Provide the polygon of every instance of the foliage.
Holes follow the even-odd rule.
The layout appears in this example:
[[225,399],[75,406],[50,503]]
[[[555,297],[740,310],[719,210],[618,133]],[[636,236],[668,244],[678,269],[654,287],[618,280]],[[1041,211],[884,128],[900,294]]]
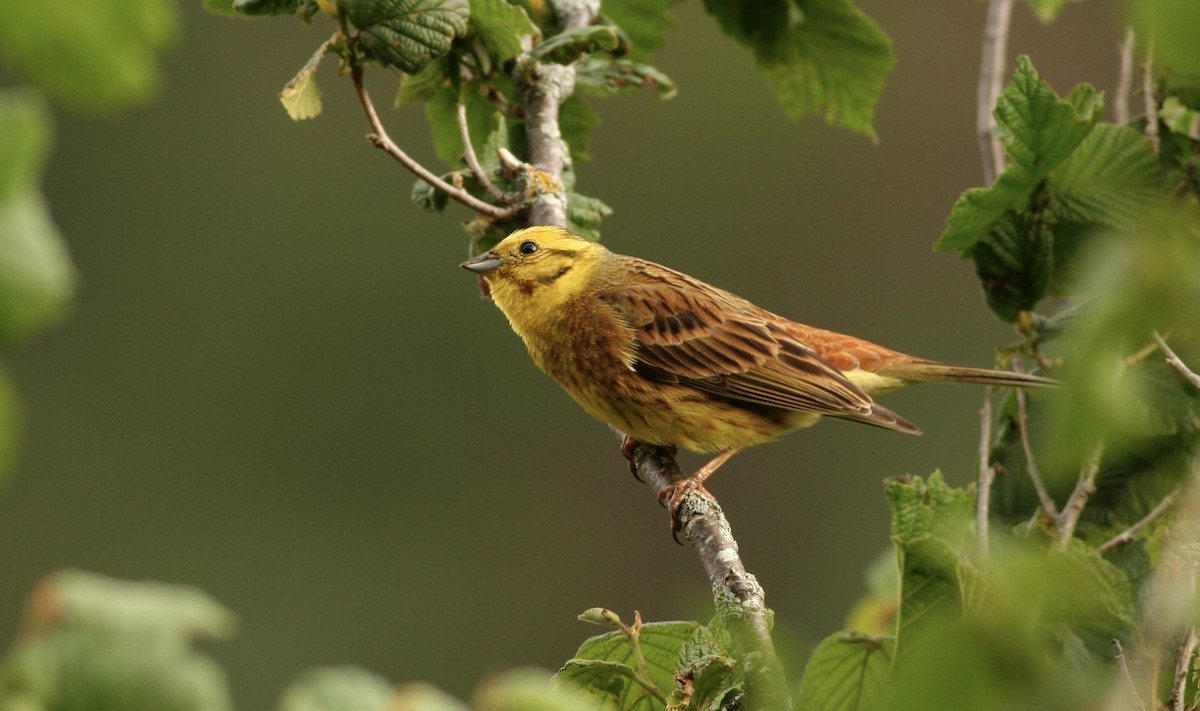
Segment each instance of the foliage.
[[[1023,336],[1000,360],[1033,364],[1066,380],[1061,393],[1003,395],[985,443],[983,487],[951,488],[939,473],[888,481],[892,547],[846,628],[811,651],[794,704],[800,709],[1091,709],[1131,700],[1156,708],[1168,694],[1155,679],[1172,677],[1186,707],[1200,705],[1191,652],[1176,661],[1177,638],[1194,635],[1199,611],[1194,584],[1200,533],[1200,386],[1193,382],[1200,349],[1200,64],[1195,3],[1145,0],[1130,5],[1139,33],[1155,35],[1150,113],[1122,126],[1102,121],[1103,96],[1088,84],[1059,96],[1022,56],[994,111],[1007,165],[993,185],[968,190],[955,202],[936,247],[972,260],[989,308]],[[364,67],[382,67],[400,76],[396,104],[424,106],[446,183],[493,207],[519,205],[538,189],[562,193],[571,229],[595,239],[609,206],[577,192],[574,162],[585,161],[596,111],[572,95],[555,123],[571,153],[560,176],[531,167],[523,95],[537,75],[573,66],[576,88],[598,98],[645,86],[668,98],[677,88],[651,61],[672,22],[668,0],[609,0],[595,23],[566,28],[554,2],[490,0],[205,0],[210,11],[231,15],[329,17],[337,26],[280,94],[292,119],[312,118],[322,111],[316,71],[329,54],[359,78]],[[159,0],[92,4],[67,23],[51,4],[25,3],[0,19],[0,46],[11,69],[40,87],[0,93],[0,345],[21,343],[62,316],[73,290],[73,270],[37,187],[52,135],[43,95],[104,112],[145,98],[157,82],[153,53],[173,35],[173,15]],[[194,642],[229,637],[232,614],[202,592],[182,586],[123,582],[68,570],[45,579],[32,593],[22,630],[0,665],[0,711],[48,709],[231,709],[224,673]],[[555,676],[524,669],[489,677],[468,704],[423,684],[395,686],[373,673],[348,667],[311,670],[282,692],[283,711],[362,709],[725,709],[747,704],[747,671],[757,660],[741,657],[720,614],[709,623],[625,621],[598,607],[580,617],[611,630],[586,640]],[[893,60],[889,38],[848,0],[705,1],[724,33],[748,48],[789,115],[817,114],[873,138],[873,109]],[[517,213],[488,214],[480,208],[466,229],[480,249],[522,221]],[[7,381],[0,380],[0,460],[10,455],[17,416]],[[441,212],[449,193],[421,179],[411,193],[420,208]],[[1065,0],[1030,0],[1036,17],[1049,23],[1062,11]],[[456,116],[464,106],[466,144]]]

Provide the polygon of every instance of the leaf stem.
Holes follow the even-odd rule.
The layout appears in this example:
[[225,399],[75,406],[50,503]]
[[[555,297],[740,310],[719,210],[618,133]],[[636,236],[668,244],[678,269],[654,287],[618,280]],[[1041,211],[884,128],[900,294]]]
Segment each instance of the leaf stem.
[[412,173],[449,197],[478,212],[498,220],[509,219],[516,216],[524,209],[524,205],[514,205],[501,207],[479,200],[464,189],[446,182],[409,156],[393,142],[384,128],[363,81],[363,71],[361,66],[356,65],[351,68],[353,83],[360,102],[372,131],[367,137],[370,142],[390,155]]

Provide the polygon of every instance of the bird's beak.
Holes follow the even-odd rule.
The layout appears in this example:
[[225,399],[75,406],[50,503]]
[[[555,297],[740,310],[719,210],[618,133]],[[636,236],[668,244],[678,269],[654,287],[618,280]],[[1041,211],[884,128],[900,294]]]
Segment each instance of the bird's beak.
[[463,262],[459,265],[465,269],[481,274],[492,271],[501,265],[502,259],[497,255],[489,251]]

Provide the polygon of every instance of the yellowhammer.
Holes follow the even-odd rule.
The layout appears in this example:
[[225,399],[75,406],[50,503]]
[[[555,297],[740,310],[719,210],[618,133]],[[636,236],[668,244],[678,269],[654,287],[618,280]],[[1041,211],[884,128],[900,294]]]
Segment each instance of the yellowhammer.
[[763,309],[738,296],[658,264],[616,253],[557,227],[539,226],[516,231],[490,250],[460,265],[480,275],[486,290],[524,342],[536,365],[560,384],[585,411],[627,434],[623,450],[630,459],[638,442],[719,453],[692,476],[659,492],[661,500],[669,496],[673,530],[678,530],[678,509],[684,498],[737,451],[816,423],[824,415],[918,435],[918,427],[873,401],[872,397],[916,382],[939,381],[1021,386],[1050,386],[1054,381],[1026,374],[944,364],[903,354],[857,338],[800,324]]

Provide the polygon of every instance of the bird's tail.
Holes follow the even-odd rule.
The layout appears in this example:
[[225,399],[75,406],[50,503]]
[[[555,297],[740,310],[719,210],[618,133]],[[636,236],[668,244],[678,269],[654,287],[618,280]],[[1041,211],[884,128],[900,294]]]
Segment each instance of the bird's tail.
[[911,382],[957,382],[1014,387],[1057,387],[1062,384],[1058,381],[1040,376],[1010,371],[979,368],[946,364],[933,361],[916,360],[894,364],[883,370],[879,374]]

